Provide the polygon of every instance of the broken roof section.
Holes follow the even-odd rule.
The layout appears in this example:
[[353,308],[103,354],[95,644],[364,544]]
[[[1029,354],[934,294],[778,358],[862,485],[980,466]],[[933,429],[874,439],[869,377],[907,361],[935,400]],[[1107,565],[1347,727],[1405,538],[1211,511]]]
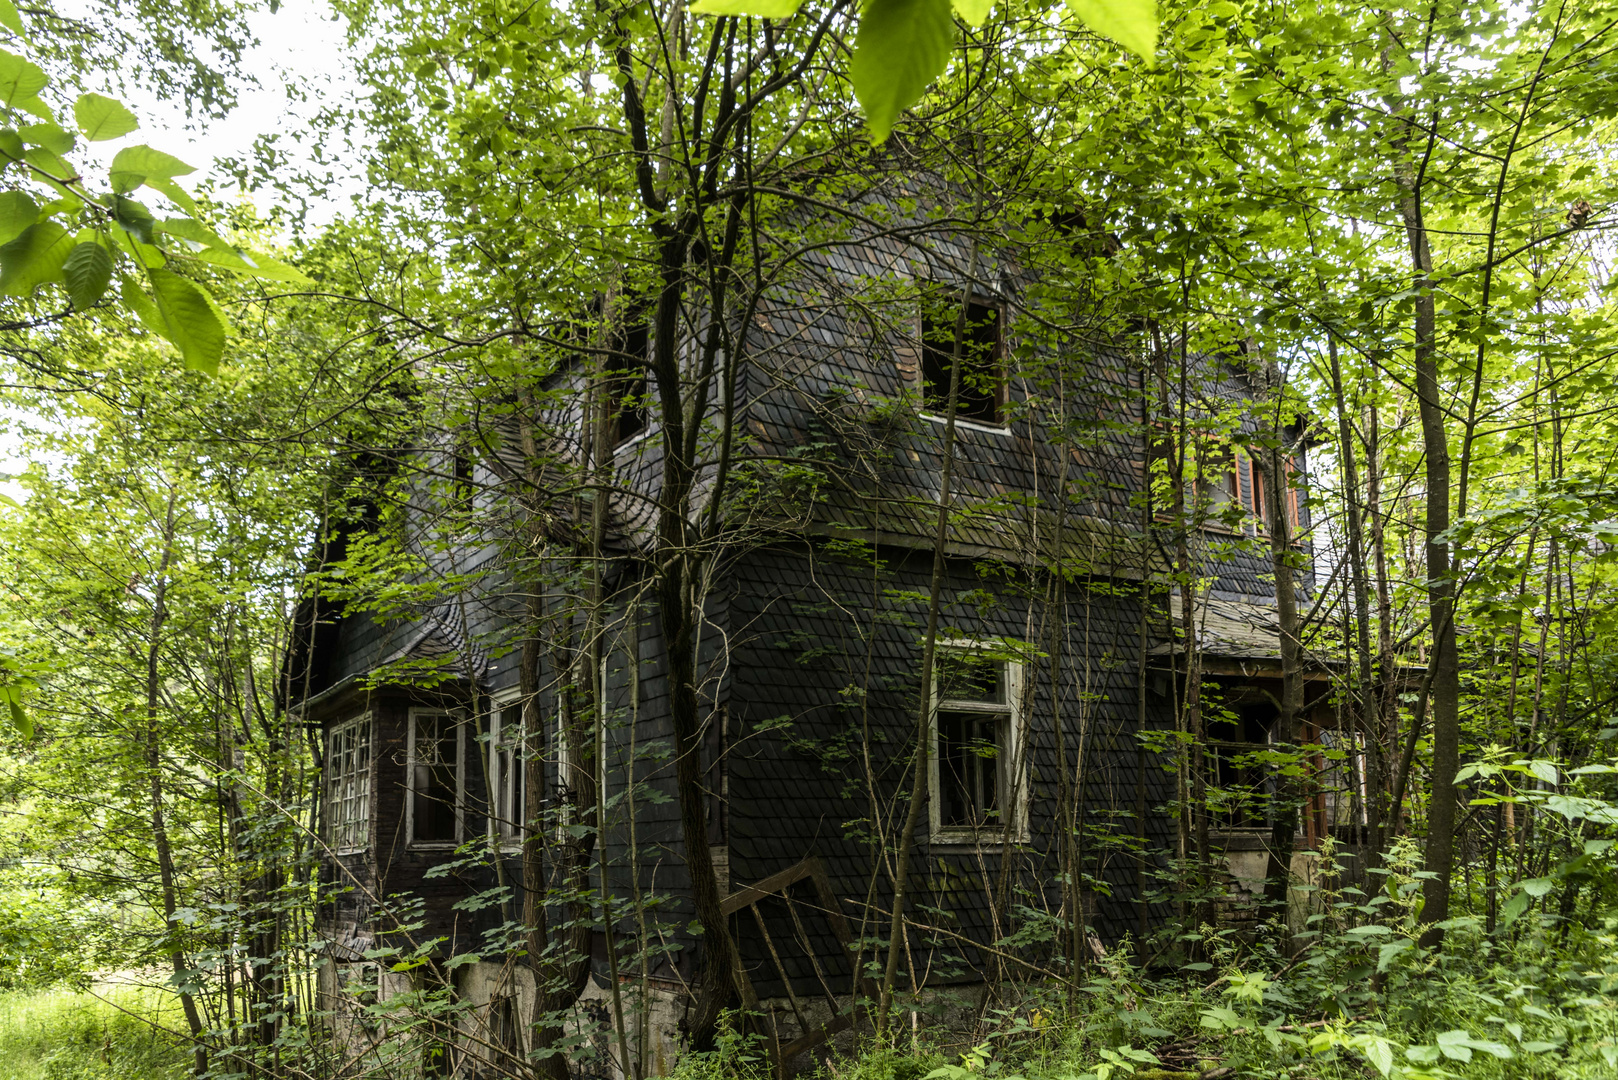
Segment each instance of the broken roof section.
[[[1271,675],[1281,672],[1281,634],[1277,610],[1273,604],[1210,598],[1199,600],[1194,609],[1197,651],[1205,658],[1204,668],[1212,674]],[[1302,658],[1305,671],[1321,672],[1344,664],[1340,644],[1331,638],[1325,627],[1311,618],[1311,611],[1300,606],[1299,617],[1302,624]],[[1169,597],[1169,610],[1173,623],[1173,639],[1160,641],[1148,650],[1150,656],[1158,660],[1184,655],[1182,598],[1177,594]]]

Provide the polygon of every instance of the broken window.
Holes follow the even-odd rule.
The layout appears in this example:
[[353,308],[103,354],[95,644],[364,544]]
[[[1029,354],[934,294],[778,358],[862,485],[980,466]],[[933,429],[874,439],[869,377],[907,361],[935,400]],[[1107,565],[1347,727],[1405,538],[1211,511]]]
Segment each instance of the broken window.
[[407,773],[407,816],[410,842],[417,844],[454,844],[461,840],[461,793],[462,727],[455,713],[414,709],[410,713]]
[[368,846],[368,818],[370,787],[370,714],[335,726],[330,732],[326,768],[328,781],[327,798],[328,839],[332,848],[340,853],[361,850]]
[[[975,301],[967,303],[964,333],[960,349],[960,376],[956,414],[961,419],[997,425],[1003,422],[1002,411],[1005,384],[1000,337],[1000,312],[997,305]],[[921,376],[925,410],[941,416],[947,412],[960,310],[957,303],[924,305],[921,327]]]
[[522,841],[526,815],[524,764],[524,747],[525,731],[520,700],[508,698],[493,707],[490,724],[490,745],[491,829],[502,845],[507,847],[519,845]]
[[1023,786],[1015,781],[1019,742],[1017,685],[1020,681],[1020,665],[977,650],[941,649],[935,663],[932,825],[935,839],[974,838],[978,829],[998,833],[1004,828],[1004,814],[1012,813],[1012,838],[1020,838],[1025,814],[1022,806]]

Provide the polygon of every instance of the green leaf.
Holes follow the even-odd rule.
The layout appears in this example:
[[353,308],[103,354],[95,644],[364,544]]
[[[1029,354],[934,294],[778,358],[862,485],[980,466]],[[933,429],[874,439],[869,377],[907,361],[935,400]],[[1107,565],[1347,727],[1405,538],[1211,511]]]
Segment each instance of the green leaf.
[[34,725],[22,707],[20,701],[20,687],[9,687],[7,695],[10,717],[13,725],[25,740],[32,740],[35,733]]
[[12,161],[21,161],[25,152],[25,148],[19,135],[13,128],[0,129],[0,153]]
[[869,0],[863,11],[849,71],[854,90],[866,114],[873,143],[884,143],[898,115],[921,98],[930,84],[946,69],[956,34],[949,0]]
[[1377,972],[1382,973],[1386,972],[1398,956],[1412,947],[1412,944],[1407,938],[1381,945],[1378,950]]
[[26,40],[26,32],[18,10],[12,0],[0,0],[0,25]]
[[721,16],[740,16],[749,15],[779,20],[789,18],[801,7],[803,0],[698,0],[689,7],[693,13]]
[[34,96],[17,101],[14,107],[19,110],[31,114],[48,123],[56,123],[56,118],[51,108],[38,97]]
[[194,215],[199,214],[199,209],[193,198],[178,184],[171,179],[154,177],[148,177],[146,181],[148,186],[160,192],[169,198],[171,202]]
[[147,326],[179,348],[187,367],[215,376],[225,346],[226,328],[216,310],[196,284],[169,270],[155,269],[147,274],[153,289],[152,308],[156,314],[156,326],[149,322]]
[[115,99],[96,93],[86,93],[79,96],[74,107],[76,125],[89,141],[102,141],[117,138],[136,130],[140,124],[133,113]]
[[150,185],[153,180],[164,181],[195,172],[194,168],[172,156],[144,145],[123,148],[115,155],[109,170],[109,180],[115,193],[126,194],[145,183]]
[[210,247],[198,252],[196,256],[200,261],[239,273],[264,279],[297,284],[310,284],[310,279],[293,267],[263,255],[238,249],[221,250]]
[[1532,899],[1526,892],[1519,892],[1501,908],[1501,922],[1503,926],[1509,926],[1528,909]]
[[992,7],[992,0],[952,0],[952,6],[955,13],[965,22],[973,26],[981,26],[986,19]]
[[1150,67],[1154,66],[1158,31],[1158,16],[1156,0],[1067,0],[1068,6],[1086,26],[1095,32],[1116,42],[1137,55]]
[[1558,785],[1559,779],[1556,767],[1552,762],[1541,760],[1534,760],[1529,763],[1528,767],[1531,774],[1541,781],[1551,785]]
[[1393,1064],[1393,1055],[1391,1046],[1387,1040],[1377,1037],[1373,1037],[1365,1048],[1366,1057],[1385,1078],[1390,1074]]
[[1551,891],[1554,885],[1553,879],[1530,879],[1520,883],[1525,894],[1534,897],[1543,897]]
[[1360,937],[1391,935],[1393,931],[1388,926],[1377,924],[1367,924],[1349,929],[1346,933],[1351,936]]
[[0,104],[10,107],[19,107],[29,99],[35,98],[48,82],[47,76],[42,69],[21,57],[0,49]]
[[113,266],[110,253],[100,243],[86,242],[77,245],[71,250],[63,264],[63,278],[75,309],[85,311],[95,306],[105,293],[110,282]]
[[156,220],[149,210],[138,201],[116,194],[112,199],[113,219],[123,228],[143,244],[153,244]]
[[38,221],[39,210],[33,200],[24,192],[13,190],[0,193],[0,244],[6,243],[16,238],[24,229]]
[[73,149],[76,144],[76,137],[55,123],[38,123],[25,126],[18,133],[23,142],[42,146],[58,155],[67,153]]
[[77,195],[61,181],[76,179],[77,171],[55,153],[43,146],[32,146],[25,151],[24,160],[35,170],[31,174],[34,179],[42,181],[57,192],[75,208],[82,205]]
[[200,246],[212,248],[222,251],[234,252],[235,249],[215,232],[192,218],[169,218],[162,222],[160,229],[164,233],[190,241]]
[[1468,1063],[1472,1057],[1469,1032],[1462,1030],[1451,1030],[1438,1034],[1435,1041],[1440,1052],[1446,1057]]
[[45,283],[60,279],[63,264],[73,245],[73,236],[55,222],[47,221],[30,225],[15,239],[0,247],[0,295],[26,296]]

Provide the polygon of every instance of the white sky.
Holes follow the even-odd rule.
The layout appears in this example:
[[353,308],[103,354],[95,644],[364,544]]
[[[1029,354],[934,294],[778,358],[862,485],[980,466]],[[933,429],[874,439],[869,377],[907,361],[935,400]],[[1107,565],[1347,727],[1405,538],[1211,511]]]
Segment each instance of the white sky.
[[[237,108],[229,117],[201,128],[201,121],[188,121],[183,106],[131,91],[116,95],[140,118],[141,128],[120,140],[79,146],[73,154],[86,170],[100,169],[104,187],[105,168],[119,148],[144,143],[197,167],[197,172],[180,180],[191,191],[210,176],[219,182],[218,195],[226,198],[232,190],[229,174],[214,167],[216,157],[251,157],[252,144],[263,134],[282,133],[281,147],[289,152],[298,146],[292,137],[307,116],[327,103],[358,94],[344,21],[335,20],[325,0],[285,0],[275,14],[260,9],[248,21],[260,45],[244,53],[243,70],[258,79],[260,86],[240,94]],[[352,197],[365,191],[362,179],[351,178],[310,197],[309,229],[328,223],[350,206]],[[0,474],[18,474],[28,468],[12,433],[0,431]],[[0,492],[20,500],[27,496],[20,485],[0,480]],[[308,100],[288,102],[288,84],[303,84]],[[70,0],[61,7],[68,16],[89,6],[82,0]],[[139,196],[161,204],[161,198],[148,190]],[[269,192],[251,196],[261,202],[274,197]]]
[[[274,14],[261,8],[247,19],[260,44],[243,53],[242,71],[258,80],[259,87],[240,93],[237,107],[228,118],[208,124],[186,117],[183,106],[130,90],[121,97],[141,121],[141,128],[122,139],[80,148],[77,153],[94,161],[108,162],[121,146],[144,143],[185,161],[199,170],[180,182],[193,190],[206,178],[218,180],[221,197],[232,191],[229,174],[214,167],[215,158],[236,157],[250,160],[253,143],[262,135],[281,134],[279,145],[284,152],[297,151],[296,133],[307,126],[305,119],[328,103],[354,98],[360,90],[353,74],[353,55],[346,42],[347,23],[334,15],[325,0],[285,0]],[[363,182],[352,178],[310,198],[310,227],[328,223],[350,205],[351,196],[363,192]],[[301,85],[307,100],[289,100],[288,85]],[[67,10],[86,4],[84,0],[68,0]],[[262,192],[254,197],[264,201],[274,196]]]

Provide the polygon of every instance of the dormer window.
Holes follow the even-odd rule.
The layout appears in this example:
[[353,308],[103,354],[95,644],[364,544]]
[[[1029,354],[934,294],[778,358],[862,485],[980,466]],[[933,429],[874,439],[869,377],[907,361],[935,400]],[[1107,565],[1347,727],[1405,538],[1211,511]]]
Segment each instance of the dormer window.
[[[999,305],[974,299],[967,304],[964,337],[960,350],[961,369],[956,418],[990,425],[1002,425],[1005,386]],[[921,379],[926,411],[941,416],[947,413],[951,376],[956,350],[956,330],[960,312],[958,303],[925,305],[921,323]]]
[[615,445],[629,441],[646,430],[650,417],[647,370],[649,335],[648,327],[642,322],[628,328],[614,343],[614,351],[608,358],[606,365],[609,437]]

